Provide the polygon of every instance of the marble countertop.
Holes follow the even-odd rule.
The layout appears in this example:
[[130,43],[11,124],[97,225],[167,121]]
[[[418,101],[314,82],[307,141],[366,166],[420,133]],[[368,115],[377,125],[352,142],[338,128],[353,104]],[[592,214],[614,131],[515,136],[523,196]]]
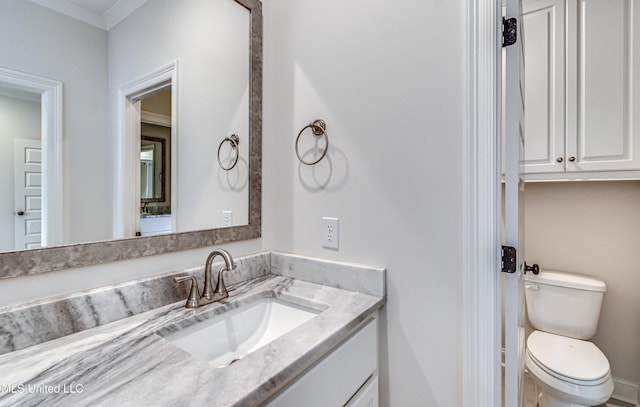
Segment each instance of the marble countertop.
[[[193,310],[184,308],[184,301],[164,306],[123,319],[0,356],[0,406],[72,405],[77,406],[201,405],[228,406],[255,406],[268,399],[298,376],[321,357],[340,343],[356,328],[371,317],[384,303],[384,297],[314,283],[276,274],[269,274],[230,286],[228,299]],[[305,305],[320,305],[324,310],[307,322],[229,366],[220,368],[196,359],[157,334],[162,329],[194,318],[204,319],[250,302],[261,296],[281,297]]]

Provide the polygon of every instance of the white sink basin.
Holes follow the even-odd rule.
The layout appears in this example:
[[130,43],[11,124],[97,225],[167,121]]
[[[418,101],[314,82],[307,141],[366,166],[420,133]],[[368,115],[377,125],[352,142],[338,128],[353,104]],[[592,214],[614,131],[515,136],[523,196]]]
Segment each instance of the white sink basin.
[[203,321],[199,321],[191,325],[169,333],[159,332],[158,334],[198,359],[209,362],[219,368],[225,367],[283,335],[317,315],[320,311],[275,298],[263,298]]

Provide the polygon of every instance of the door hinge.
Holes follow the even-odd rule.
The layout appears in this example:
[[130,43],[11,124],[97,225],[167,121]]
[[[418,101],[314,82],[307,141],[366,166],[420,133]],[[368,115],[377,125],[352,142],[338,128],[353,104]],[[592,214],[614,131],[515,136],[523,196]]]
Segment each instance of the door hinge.
[[517,18],[513,18],[505,19],[503,16],[503,23],[502,38],[503,42],[502,46],[505,47],[513,45],[517,42]]
[[517,252],[515,248],[510,246],[503,246],[501,251],[502,255],[502,262],[501,260],[502,268],[502,272],[509,273],[515,273],[517,270],[517,255],[516,257]]

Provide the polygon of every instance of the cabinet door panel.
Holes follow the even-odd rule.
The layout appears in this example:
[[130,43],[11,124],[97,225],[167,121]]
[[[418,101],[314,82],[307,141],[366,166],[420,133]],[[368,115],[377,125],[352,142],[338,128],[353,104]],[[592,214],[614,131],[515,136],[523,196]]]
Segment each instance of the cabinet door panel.
[[633,81],[635,71],[637,76],[638,69],[634,64],[638,47],[638,12],[633,0],[580,0],[578,4],[577,67],[577,98],[578,104],[576,141],[568,141],[567,157],[575,157],[575,161],[568,161],[567,169],[571,171],[599,171],[640,169],[640,147],[633,140],[634,133],[633,120],[640,118],[633,106],[638,104],[638,81]]
[[537,0],[524,2],[524,5],[525,69],[525,173],[564,172],[565,140],[565,42],[564,25],[565,17],[564,0]]
[[[377,341],[378,335],[377,320],[374,319],[356,333],[349,339],[294,382],[265,406],[269,407],[343,407],[357,393],[360,388],[372,375],[376,374],[378,364],[377,351]],[[377,391],[377,387],[368,391]]]

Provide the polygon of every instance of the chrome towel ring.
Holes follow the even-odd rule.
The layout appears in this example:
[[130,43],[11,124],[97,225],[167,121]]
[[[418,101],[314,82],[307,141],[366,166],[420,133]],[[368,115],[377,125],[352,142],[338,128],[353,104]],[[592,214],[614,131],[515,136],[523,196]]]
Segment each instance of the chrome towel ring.
[[[238,147],[239,141],[239,136],[236,134],[232,134],[232,135],[223,139],[219,146],[218,150],[218,154],[217,156],[219,165],[223,170],[228,171],[234,168],[238,162],[239,156],[239,151]],[[227,167],[223,166],[220,154],[222,147],[225,142],[229,142],[231,144],[231,148],[236,152],[235,158],[230,166]]]
[[[306,165],[312,165],[316,164],[322,160],[326,156],[329,146],[329,142],[326,130],[326,123],[320,119],[316,119],[316,120],[302,128],[298,135],[296,139],[295,146],[295,151],[298,158],[300,162]],[[310,162],[304,161],[299,151],[299,141],[302,134],[307,128],[311,129],[314,136],[319,137],[325,137],[326,143],[324,149],[321,155],[316,161]]]

